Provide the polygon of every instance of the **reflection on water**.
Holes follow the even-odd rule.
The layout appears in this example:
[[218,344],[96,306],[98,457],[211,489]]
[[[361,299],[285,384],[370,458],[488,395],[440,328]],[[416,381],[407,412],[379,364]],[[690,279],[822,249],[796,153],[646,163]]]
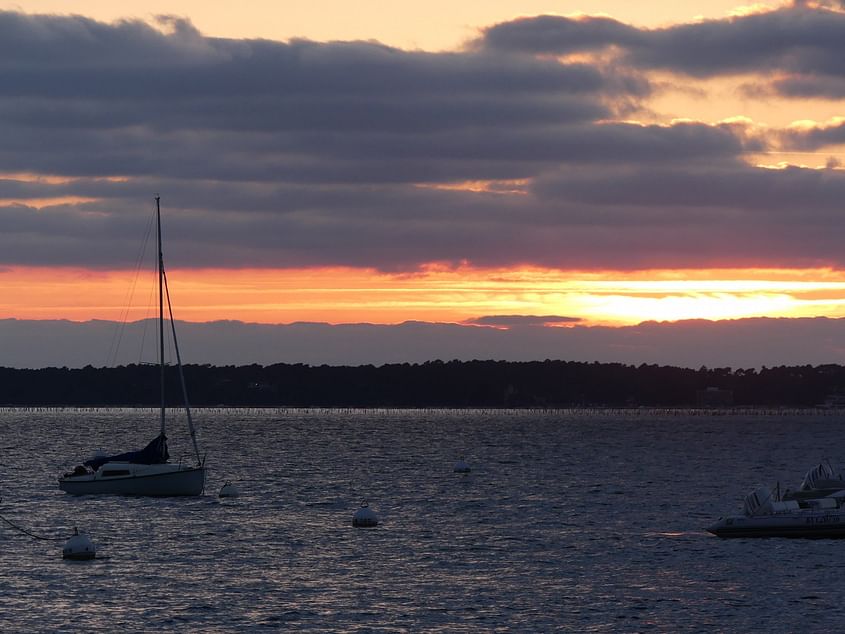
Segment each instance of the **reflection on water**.
[[[702,531],[714,518],[737,509],[744,494],[760,483],[796,486],[806,470],[823,457],[839,458],[844,435],[838,418],[803,416],[691,416],[643,412],[629,414],[448,411],[359,411],[199,410],[201,444],[210,465],[208,492],[204,497],[177,499],[66,496],[57,489],[56,477],[100,447],[112,452],[143,446],[157,431],[156,414],[148,410],[38,411],[0,410],[0,514],[38,534],[69,535],[75,525],[92,535],[99,553],[95,562],[63,562],[60,542],[40,542],[0,526],[0,631],[140,630],[219,631],[255,630],[370,631],[697,631],[790,631],[840,627],[845,616],[838,575],[845,552],[840,541],[774,540],[719,540]],[[381,517],[377,529],[353,529],[350,518],[364,499]],[[177,421],[169,431],[172,455],[189,454],[188,438]],[[215,494],[227,479],[238,485],[241,497],[221,500]],[[454,464],[462,455],[473,468],[470,474],[453,473]]]

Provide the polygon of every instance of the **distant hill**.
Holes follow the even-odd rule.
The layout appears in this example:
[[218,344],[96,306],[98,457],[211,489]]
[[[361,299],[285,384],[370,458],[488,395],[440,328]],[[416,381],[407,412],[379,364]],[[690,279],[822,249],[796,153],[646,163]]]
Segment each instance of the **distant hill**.
[[[493,359],[508,361],[538,361],[550,359],[668,365],[688,368],[709,367],[760,368],[765,366],[845,363],[845,319],[815,318],[787,319],[760,318],[716,321],[645,322],[631,327],[592,327],[563,321],[551,326],[531,321],[498,321],[496,326],[481,318],[472,324],[409,322],[395,325],[300,323],[276,325],[243,323],[235,321],[201,323],[177,322],[182,356],[188,362],[221,366],[230,365],[301,363],[311,365],[355,366],[368,364],[423,363],[427,361]],[[0,320],[0,366],[23,368],[105,366],[125,365],[155,360],[154,325],[148,320],[121,325],[108,321],[18,320]]]

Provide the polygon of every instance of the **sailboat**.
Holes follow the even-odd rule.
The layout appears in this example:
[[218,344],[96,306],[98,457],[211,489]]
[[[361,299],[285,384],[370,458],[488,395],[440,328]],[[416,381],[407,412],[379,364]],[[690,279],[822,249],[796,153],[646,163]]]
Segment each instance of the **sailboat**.
[[[201,495],[204,490],[206,472],[205,461],[200,455],[183,373],[163,259],[161,223],[160,196],[155,196],[156,212],[158,295],[159,302],[158,321],[158,350],[160,374],[160,433],[143,449],[110,456],[97,455],[58,479],[59,489],[73,495],[110,494],[141,496],[188,496]],[[196,464],[171,463],[167,445],[166,429],[164,339],[164,300],[166,296],[174,349],[179,373],[185,411],[196,460]]]

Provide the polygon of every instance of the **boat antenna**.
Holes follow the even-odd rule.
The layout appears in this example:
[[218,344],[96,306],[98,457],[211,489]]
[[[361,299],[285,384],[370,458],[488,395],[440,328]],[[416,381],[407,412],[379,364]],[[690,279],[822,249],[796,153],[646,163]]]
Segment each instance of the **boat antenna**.
[[160,210],[160,197],[157,193],[155,197],[156,206],[157,245],[158,259],[159,322],[159,355],[160,377],[160,394],[161,398],[160,409],[160,433],[165,434],[165,376],[164,353],[163,294],[163,278],[164,274]]

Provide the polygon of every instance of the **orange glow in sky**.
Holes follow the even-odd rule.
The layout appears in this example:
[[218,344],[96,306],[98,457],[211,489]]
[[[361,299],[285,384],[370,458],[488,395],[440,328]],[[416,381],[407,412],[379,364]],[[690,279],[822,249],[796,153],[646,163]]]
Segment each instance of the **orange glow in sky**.
[[[260,323],[288,323],[296,321],[393,323],[406,321],[459,322],[490,315],[554,315],[581,318],[585,324],[630,325],[648,320],[721,319],[761,316],[778,317],[845,316],[845,271],[726,270],[614,272],[589,273],[533,269],[450,269],[433,265],[416,274],[390,274],[358,269],[257,270],[170,270],[169,277],[176,318],[188,321],[235,320]],[[13,268],[0,271],[0,318],[93,320],[135,320],[153,316],[154,275],[144,272],[133,288],[133,274],[125,271],[95,272],[78,269]]]

